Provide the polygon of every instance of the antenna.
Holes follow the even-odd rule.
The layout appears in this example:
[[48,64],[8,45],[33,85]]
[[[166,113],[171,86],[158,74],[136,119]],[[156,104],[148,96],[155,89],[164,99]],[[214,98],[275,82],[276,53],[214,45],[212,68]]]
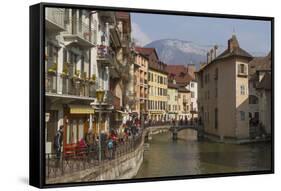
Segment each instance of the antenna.
[[232,35],[235,35],[236,33],[234,25],[233,28]]

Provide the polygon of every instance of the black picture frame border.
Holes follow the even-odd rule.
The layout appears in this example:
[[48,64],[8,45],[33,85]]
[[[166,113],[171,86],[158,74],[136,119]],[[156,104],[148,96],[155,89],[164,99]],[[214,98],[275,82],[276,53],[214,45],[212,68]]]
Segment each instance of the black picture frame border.
[[[114,7],[87,5],[68,4],[60,3],[47,3],[44,2],[30,6],[29,10],[30,14],[29,18],[30,24],[30,32],[29,36],[30,44],[30,66],[30,73],[29,78],[30,90],[29,103],[30,101],[29,118],[29,184],[39,188],[52,188],[61,187],[80,186],[99,185],[123,183],[130,183],[145,182],[160,181],[177,180],[201,178],[211,178],[252,175],[270,174],[274,174],[274,141],[275,137],[274,130],[275,125],[274,120],[274,60],[274,17],[242,15],[210,13],[192,12],[183,11],[161,10],[136,8]],[[51,184],[45,184],[45,159],[44,155],[45,151],[45,138],[44,134],[45,124],[45,100],[44,65],[39,63],[44,63],[45,22],[45,7],[67,8],[86,9],[91,9],[109,11],[122,11],[140,13],[190,16],[215,18],[238,19],[269,21],[271,22],[271,43],[272,71],[271,87],[272,91],[271,108],[272,115],[271,116],[272,123],[271,130],[272,134],[271,145],[271,170],[257,171],[237,172],[194,175],[171,176],[148,178],[113,180],[109,180],[85,182],[75,182]]]

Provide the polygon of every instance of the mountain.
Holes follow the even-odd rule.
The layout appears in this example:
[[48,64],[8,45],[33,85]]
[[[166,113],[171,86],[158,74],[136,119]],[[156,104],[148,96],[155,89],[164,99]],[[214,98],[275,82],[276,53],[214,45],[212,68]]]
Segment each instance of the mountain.
[[159,57],[162,62],[169,64],[190,64],[192,63],[197,65],[198,66],[200,62],[202,62],[206,61],[206,54],[209,47],[200,46],[195,43],[190,41],[186,41],[175,39],[163,39],[159,40],[153,41],[152,42],[144,46],[146,47],[155,48]]

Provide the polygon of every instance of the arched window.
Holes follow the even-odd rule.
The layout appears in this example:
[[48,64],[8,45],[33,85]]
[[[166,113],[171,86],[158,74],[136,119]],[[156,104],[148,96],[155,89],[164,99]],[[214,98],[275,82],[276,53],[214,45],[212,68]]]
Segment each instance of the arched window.
[[249,104],[258,104],[258,97],[254,95],[250,95],[249,98]]

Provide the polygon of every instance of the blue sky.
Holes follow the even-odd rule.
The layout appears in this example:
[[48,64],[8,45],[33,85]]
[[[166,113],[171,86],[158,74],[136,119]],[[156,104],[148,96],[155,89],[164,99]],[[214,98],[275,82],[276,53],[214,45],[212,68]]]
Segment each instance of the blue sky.
[[269,21],[246,20],[242,19],[225,19],[221,18],[199,17],[183,16],[163,15],[139,13],[132,13],[131,15],[133,31],[133,36],[141,46],[155,40],[171,38],[172,39],[179,39],[193,42],[202,46],[211,46],[215,44],[219,45],[221,47],[227,45],[227,41],[233,33],[235,33],[242,48],[254,54],[268,53],[270,51],[271,43],[271,26]]

